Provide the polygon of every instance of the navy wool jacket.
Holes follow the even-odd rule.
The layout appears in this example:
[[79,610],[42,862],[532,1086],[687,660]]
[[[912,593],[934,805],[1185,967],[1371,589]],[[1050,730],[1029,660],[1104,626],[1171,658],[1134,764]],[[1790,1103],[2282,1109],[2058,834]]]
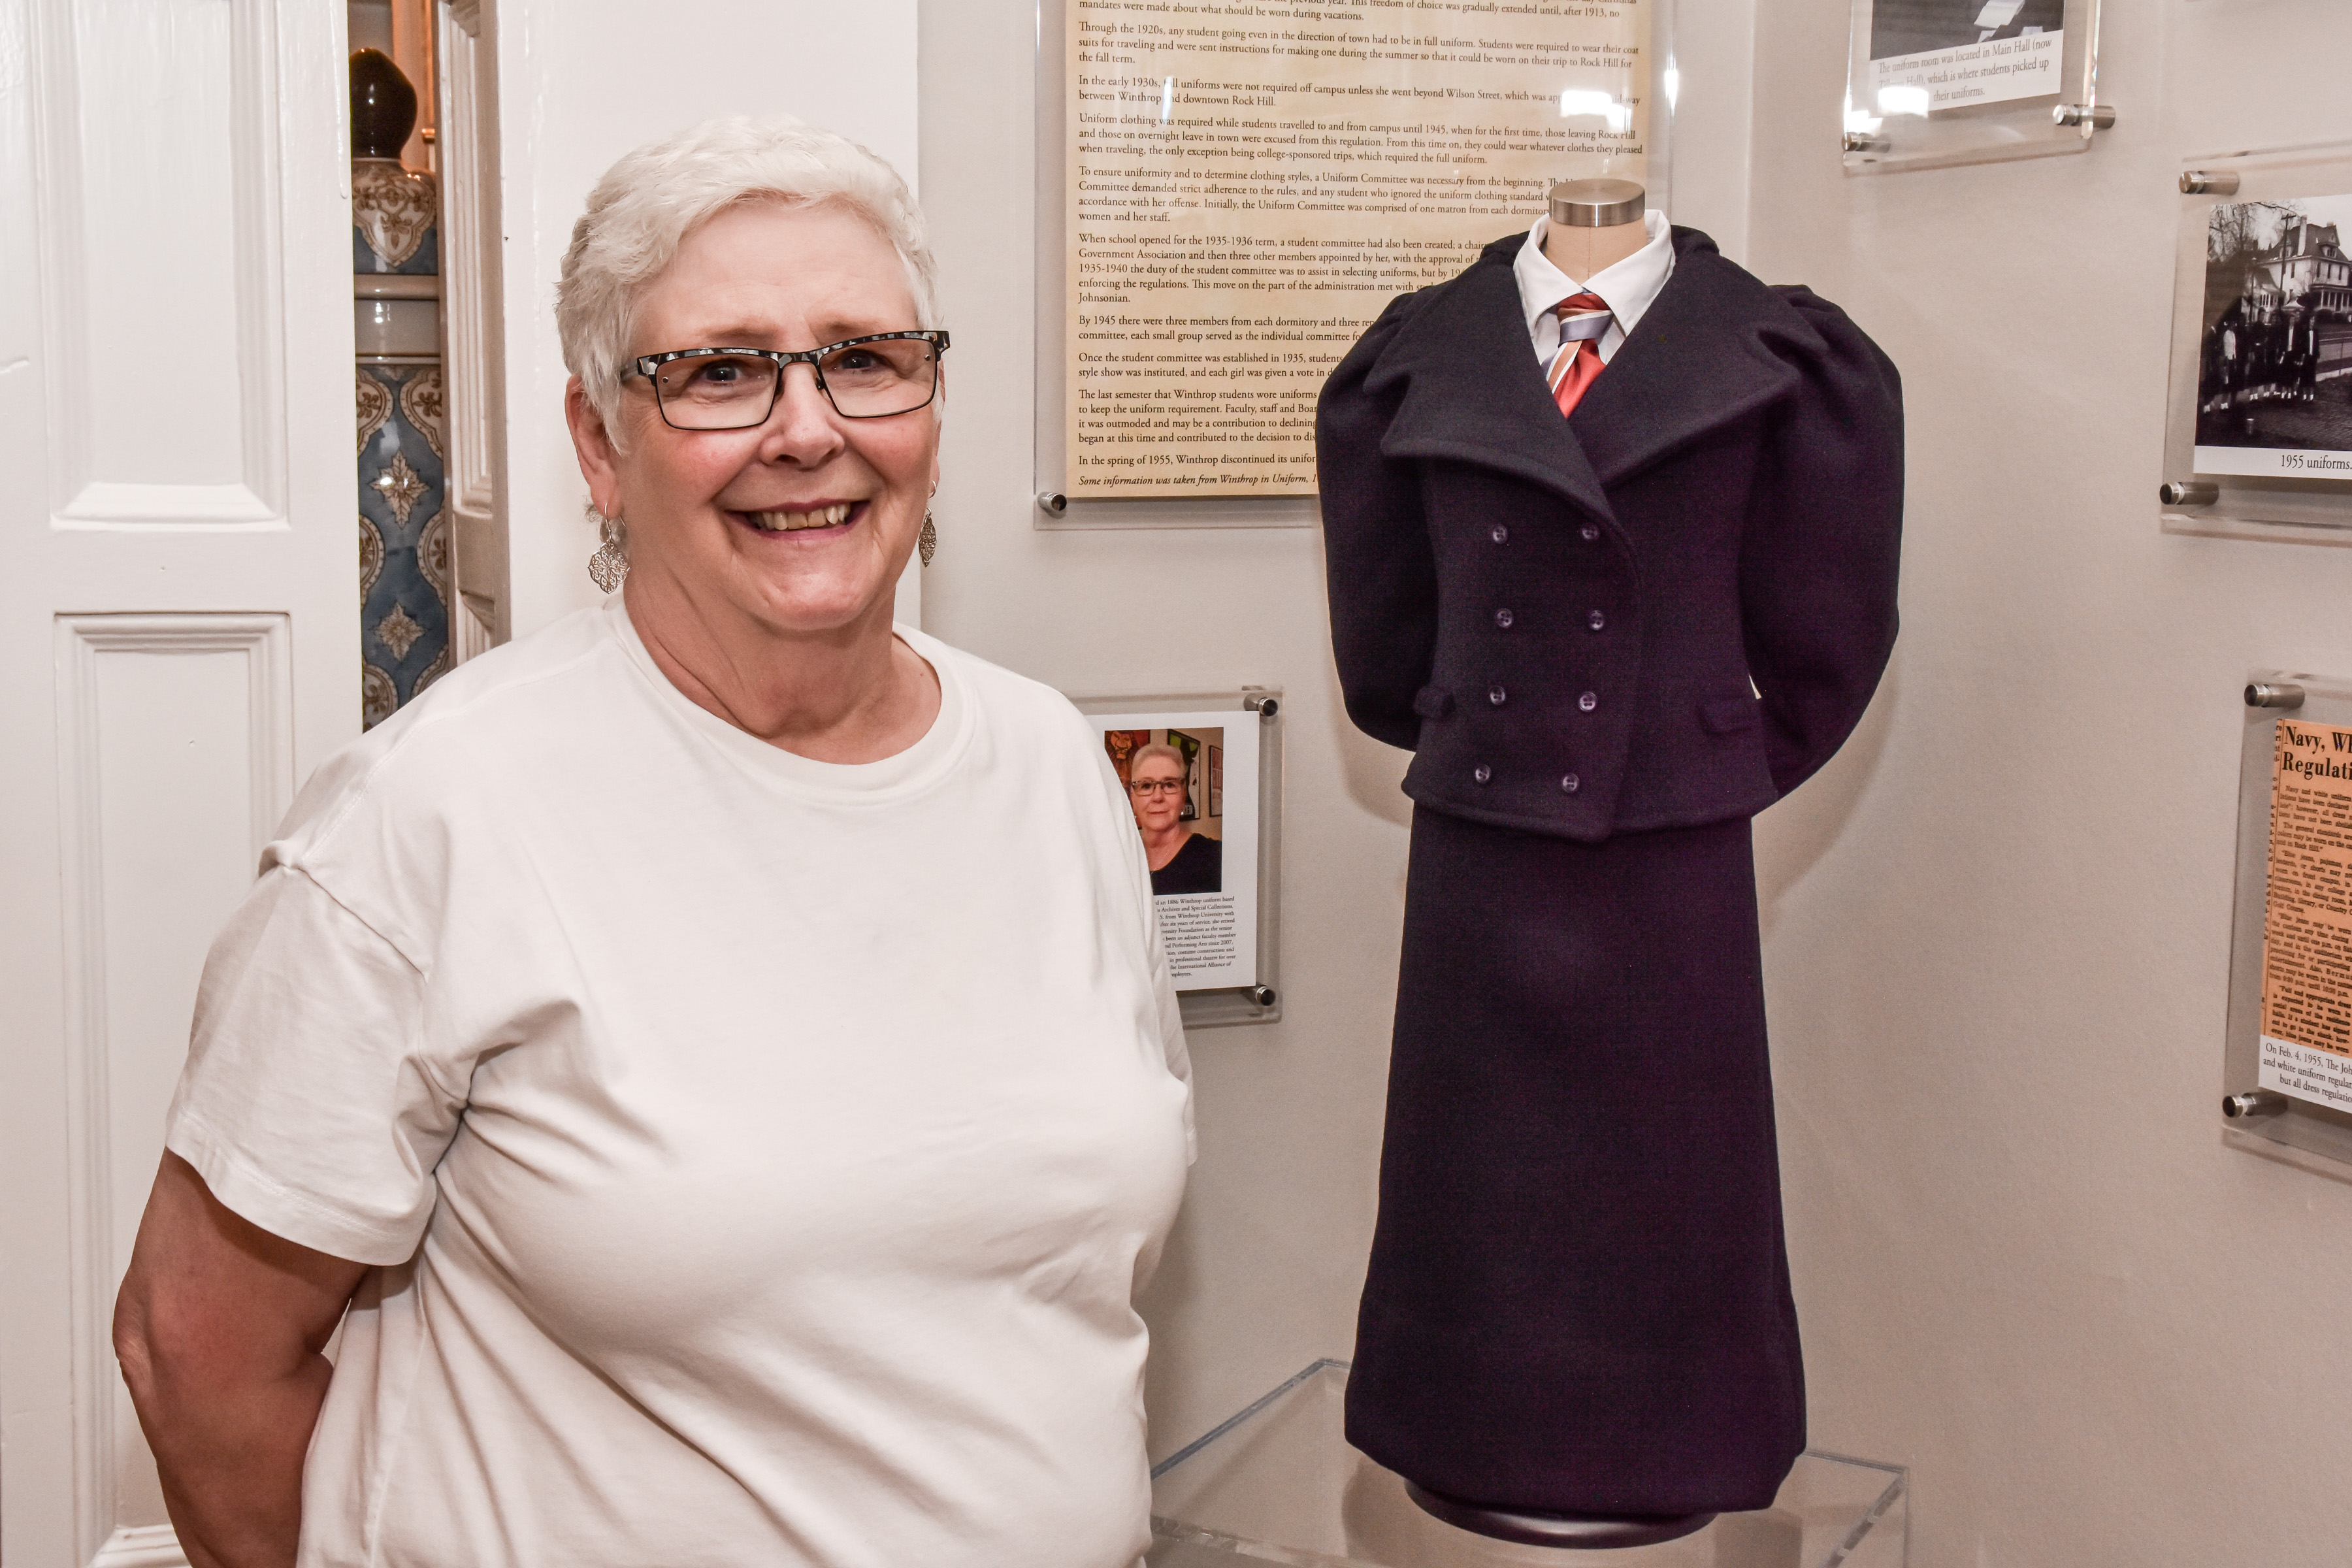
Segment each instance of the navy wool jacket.
[[1722,256],[1704,234],[1677,226],[1672,277],[1568,419],[1561,419],[1529,343],[1511,265],[1524,237],[1496,240],[1459,277],[1395,300],[1337,367],[1320,395],[1317,437],[1335,654],[1349,717],[1372,737],[1416,752],[1402,787],[1421,806],[1460,818],[1581,841],[1752,816],[1804,780],[1837,750],[1865,710],[1893,647],[1902,489],[1901,387],[1893,363],[1841,310],[1801,288],[1769,288]]

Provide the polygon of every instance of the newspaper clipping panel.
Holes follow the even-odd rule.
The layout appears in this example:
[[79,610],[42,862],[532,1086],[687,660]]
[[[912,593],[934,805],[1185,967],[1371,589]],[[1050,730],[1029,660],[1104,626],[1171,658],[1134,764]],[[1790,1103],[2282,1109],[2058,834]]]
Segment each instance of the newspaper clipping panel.
[[2340,1110],[2352,1110],[2352,729],[2282,721],[2276,726],[2265,921],[2259,1080],[2260,1086]]
[[1313,494],[1314,400],[1334,363],[1393,296],[1458,274],[1486,244],[1533,222],[1553,181],[1601,176],[1647,182],[1653,0],[1510,3],[1366,0],[1340,6],[1164,0],[1066,0],[1066,493],[1075,499]]

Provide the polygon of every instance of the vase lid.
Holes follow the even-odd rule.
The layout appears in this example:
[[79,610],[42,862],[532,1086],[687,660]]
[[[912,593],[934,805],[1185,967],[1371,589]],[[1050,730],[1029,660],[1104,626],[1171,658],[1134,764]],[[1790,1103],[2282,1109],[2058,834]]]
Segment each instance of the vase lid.
[[415,128],[417,116],[417,96],[414,87],[388,56],[372,47],[354,51],[350,60],[352,158],[397,159]]

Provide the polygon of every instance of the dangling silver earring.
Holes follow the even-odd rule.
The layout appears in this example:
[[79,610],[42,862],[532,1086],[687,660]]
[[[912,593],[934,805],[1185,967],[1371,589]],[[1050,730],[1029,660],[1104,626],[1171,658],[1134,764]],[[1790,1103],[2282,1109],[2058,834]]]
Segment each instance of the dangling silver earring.
[[601,543],[589,558],[587,569],[592,581],[606,595],[618,590],[625,581],[629,569],[626,523],[622,518],[604,516],[591,503],[587,514],[598,521]]
[[930,564],[936,552],[938,539],[936,527],[930,514],[927,510],[919,535],[919,554],[921,566],[927,567]]

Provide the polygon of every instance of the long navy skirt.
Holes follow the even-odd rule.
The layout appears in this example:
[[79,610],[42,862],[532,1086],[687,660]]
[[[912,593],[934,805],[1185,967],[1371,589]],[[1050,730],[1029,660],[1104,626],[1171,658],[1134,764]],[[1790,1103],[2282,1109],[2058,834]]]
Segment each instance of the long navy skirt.
[[1683,1514],[1768,1507],[1804,1444],[1803,1374],[1781,1221],[1748,820],[1573,843],[1416,810],[1376,1226],[1345,1410],[1348,1440],[1378,1461],[1434,1492],[1492,1508],[1608,1515]]

